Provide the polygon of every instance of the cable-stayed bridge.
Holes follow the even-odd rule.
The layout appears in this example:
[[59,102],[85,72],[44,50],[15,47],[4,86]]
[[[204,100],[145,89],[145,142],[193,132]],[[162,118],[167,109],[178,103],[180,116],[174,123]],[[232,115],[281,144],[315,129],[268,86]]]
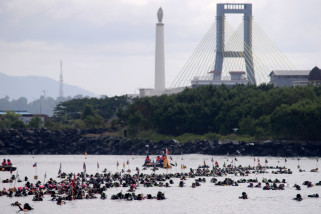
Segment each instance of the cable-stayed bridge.
[[[190,86],[192,80],[195,80],[210,84],[214,82],[227,81],[231,79],[231,73],[243,71],[246,75],[242,77],[250,84],[260,84],[269,81],[268,76],[272,70],[293,70],[294,66],[291,63],[256,22],[253,18],[252,13],[252,4],[217,4],[217,13],[216,20],[211,26],[181,70],[169,88],[177,88]],[[243,14],[243,20],[235,29],[225,14]]]

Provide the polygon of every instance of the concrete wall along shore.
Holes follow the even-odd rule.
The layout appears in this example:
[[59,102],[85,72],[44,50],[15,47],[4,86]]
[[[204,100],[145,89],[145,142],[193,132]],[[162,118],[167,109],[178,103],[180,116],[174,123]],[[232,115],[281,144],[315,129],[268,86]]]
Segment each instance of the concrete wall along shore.
[[133,153],[136,155],[160,155],[167,147],[172,155],[186,154],[226,155],[228,153],[231,155],[270,156],[284,156],[288,157],[292,156],[321,156],[321,142],[301,142],[279,141],[249,142],[228,141],[228,140],[222,142],[218,140],[210,141],[204,140],[192,142],[191,141],[182,143],[174,140],[155,142],[149,140],[122,138],[124,137],[114,137],[103,135],[106,130],[102,129],[89,130],[71,129],[52,131],[44,129],[35,130],[27,129],[19,130],[12,129],[8,130],[0,130],[0,154],[58,154],[83,154],[86,152],[89,154],[114,155],[130,155]]

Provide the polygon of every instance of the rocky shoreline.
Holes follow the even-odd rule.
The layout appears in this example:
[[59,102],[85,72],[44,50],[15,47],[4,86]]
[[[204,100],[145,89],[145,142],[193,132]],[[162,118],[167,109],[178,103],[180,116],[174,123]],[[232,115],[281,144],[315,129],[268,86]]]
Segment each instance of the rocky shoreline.
[[89,130],[71,129],[52,131],[45,129],[36,130],[26,129],[20,130],[11,129],[7,130],[0,130],[0,155],[15,154],[41,154],[52,155],[59,154],[63,155],[70,154],[85,154],[83,153],[102,155],[144,155],[148,154],[155,155],[161,154],[167,147],[172,155],[177,155],[182,153],[186,154],[226,155],[228,153],[232,155],[267,156],[282,156],[286,157],[305,156],[321,156],[321,142],[303,142],[281,141],[248,142],[228,141],[221,141],[217,140],[211,141],[203,140],[192,142],[190,141],[182,143],[175,140],[162,141],[158,142],[153,142],[149,140],[136,139],[132,139],[121,137],[114,137],[103,135],[105,129]]

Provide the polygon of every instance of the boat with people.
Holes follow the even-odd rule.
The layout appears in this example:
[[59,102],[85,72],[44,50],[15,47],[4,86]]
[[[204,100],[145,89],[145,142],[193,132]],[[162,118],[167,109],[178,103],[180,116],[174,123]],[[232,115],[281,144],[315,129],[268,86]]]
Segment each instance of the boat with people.
[[145,163],[144,162],[143,167],[149,167],[166,168],[172,168],[173,164],[171,164],[169,159],[168,159],[167,155],[163,154],[160,158],[160,156],[157,156],[156,161],[151,161],[151,157],[150,159],[149,155],[146,156]]
[[5,166],[0,166],[0,171],[14,171],[18,168],[17,167],[10,165],[12,166],[7,165]]
[[9,158],[8,160],[4,159],[1,166],[0,167],[0,171],[14,171],[18,168],[14,166],[13,165],[12,163]]

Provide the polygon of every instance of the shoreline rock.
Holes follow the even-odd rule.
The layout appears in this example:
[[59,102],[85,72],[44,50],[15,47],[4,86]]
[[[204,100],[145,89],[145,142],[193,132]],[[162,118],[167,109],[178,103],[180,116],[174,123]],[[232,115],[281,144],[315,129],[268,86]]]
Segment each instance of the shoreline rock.
[[87,130],[71,129],[52,131],[45,129],[34,130],[28,129],[20,130],[11,129],[7,130],[0,130],[0,155],[17,154],[46,154],[44,155],[57,154],[65,155],[74,154],[85,154],[83,153],[102,155],[130,155],[134,153],[136,155],[160,155],[167,147],[171,155],[188,154],[225,155],[229,152],[229,155],[260,156],[280,156],[285,157],[308,156],[313,156],[317,157],[321,156],[321,142],[306,142],[284,141],[245,142],[233,141],[226,140],[222,142],[218,140],[210,141],[206,140],[190,141],[183,143],[173,140],[154,142],[149,140],[137,139],[133,139],[121,137],[115,137],[103,135],[106,129]]

